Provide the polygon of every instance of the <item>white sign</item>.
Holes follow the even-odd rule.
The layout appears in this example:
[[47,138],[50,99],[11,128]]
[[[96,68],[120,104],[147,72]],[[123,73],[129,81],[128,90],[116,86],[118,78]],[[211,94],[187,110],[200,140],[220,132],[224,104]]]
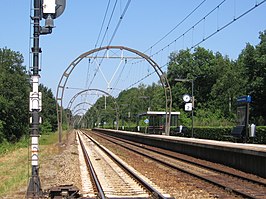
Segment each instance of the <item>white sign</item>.
[[192,103],[186,103],[185,106],[185,111],[192,111]]
[[55,0],[43,0],[43,13],[54,14],[55,12],[56,4]]

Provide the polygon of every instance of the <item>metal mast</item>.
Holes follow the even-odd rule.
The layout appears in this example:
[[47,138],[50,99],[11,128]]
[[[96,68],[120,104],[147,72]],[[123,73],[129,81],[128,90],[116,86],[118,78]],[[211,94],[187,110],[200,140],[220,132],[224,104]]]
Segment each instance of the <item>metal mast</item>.
[[[32,73],[31,75],[32,89],[30,93],[29,99],[30,103],[29,107],[31,115],[30,119],[31,127],[31,131],[30,135],[31,139],[31,163],[32,169],[31,176],[28,187],[27,192],[27,198],[42,198],[43,196],[39,174],[38,152],[39,150],[39,138],[40,134],[39,130],[40,118],[39,113],[41,110],[41,94],[38,89],[39,87],[39,80],[40,76],[39,73],[40,69],[39,64],[39,54],[41,53],[41,49],[39,46],[39,38],[41,34],[48,34],[52,33],[52,28],[54,28],[53,19],[61,15],[65,8],[65,0],[34,0],[34,14],[31,18],[33,22],[33,45],[32,49],[33,61],[33,65],[31,69]],[[43,27],[40,26],[40,20],[45,17],[45,26]]]
[[41,185],[39,175],[38,154],[39,148],[38,144],[39,140],[39,111],[41,111],[41,106],[40,97],[38,89],[39,83],[39,54],[41,50],[39,46],[40,26],[41,14],[41,0],[34,0],[34,16],[32,17],[33,23],[33,45],[32,49],[33,57],[33,63],[31,79],[32,83],[32,91],[30,94],[30,101],[31,123],[31,133],[30,135],[32,144],[31,147],[32,152],[31,159],[32,171],[30,181],[28,186],[27,195],[28,198],[38,198],[42,196]]

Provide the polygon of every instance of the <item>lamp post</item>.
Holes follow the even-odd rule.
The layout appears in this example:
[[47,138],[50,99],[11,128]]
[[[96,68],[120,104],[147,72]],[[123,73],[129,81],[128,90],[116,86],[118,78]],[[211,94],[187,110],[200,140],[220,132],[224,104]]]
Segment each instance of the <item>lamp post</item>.
[[194,83],[193,79],[182,79],[176,78],[175,81],[178,82],[191,82],[191,97],[192,107],[191,114],[192,124],[191,122],[192,127],[191,132],[193,138],[194,134]]

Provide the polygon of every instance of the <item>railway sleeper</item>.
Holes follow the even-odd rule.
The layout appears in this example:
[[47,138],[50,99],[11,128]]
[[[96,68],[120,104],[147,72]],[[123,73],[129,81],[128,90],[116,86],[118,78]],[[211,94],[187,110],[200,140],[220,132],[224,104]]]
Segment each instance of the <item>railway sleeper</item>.
[[[76,186],[70,185],[59,185],[61,186],[57,186],[50,189],[49,190],[47,195],[49,195],[49,199],[72,199],[76,198],[85,199],[91,199],[100,198],[98,197],[91,197],[93,198],[87,197],[83,197],[83,196],[79,194],[79,190]],[[127,197],[123,197],[123,199],[158,199],[160,198],[157,193],[151,193],[153,194],[149,197],[133,197],[135,196]],[[118,198],[115,197],[113,198],[108,197],[108,199],[121,199],[120,197]],[[164,197],[168,199],[174,199],[171,197]],[[46,198],[48,197],[43,197]]]
[[80,197],[79,190],[76,186],[70,185],[59,185],[61,186],[54,187],[49,190],[49,197],[52,199],[69,199],[78,198]]

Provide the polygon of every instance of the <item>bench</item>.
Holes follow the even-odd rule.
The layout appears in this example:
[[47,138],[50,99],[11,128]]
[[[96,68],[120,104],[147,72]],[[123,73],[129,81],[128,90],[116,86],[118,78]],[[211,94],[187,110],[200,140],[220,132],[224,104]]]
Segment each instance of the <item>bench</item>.
[[179,135],[183,136],[189,133],[189,129],[187,127],[183,126],[181,131],[180,132],[180,127],[178,126],[174,131],[170,132],[170,135],[177,136],[175,135]]
[[225,138],[229,138],[229,140],[236,142],[238,141],[243,142],[243,138],[245,137],[245,126],[243,125],[238,125],[240,126],[233,127],[232,132],[231,130],[231,135],[226,135],[222,136]]
[[231,130],[231,134],[232,136],[241,138],[244,137],[245,133],[245,126],[243,125],[238,125],[240,126],[233,127],[232,132]]

